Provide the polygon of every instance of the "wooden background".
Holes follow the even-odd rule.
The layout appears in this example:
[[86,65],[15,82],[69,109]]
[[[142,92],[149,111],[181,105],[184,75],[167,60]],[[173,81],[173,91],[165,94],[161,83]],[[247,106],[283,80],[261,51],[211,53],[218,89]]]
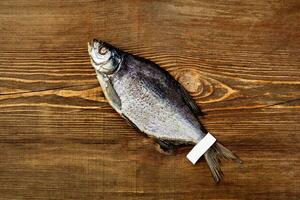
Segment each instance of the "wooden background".
[[[300,1],[257,0],[235,1],[184,0],[164,1],[56,1],[0,1],[0,8],[0,199],[177,199],[300,199],[300,194],[300,48]],[[243,159],[244,165],[225,162],[223,168],[225,175],[224,181],[216,185],[211,176],[203,159],[193,167],[185,157],[191,147],[180,148],[176,154],[167,156],[158,152],[154,143],[145,137],[140,135],[115,113],[104,98],[88,58],[86,43],[95,37],[107,41],[125,50],[153,60],[169,71],[187,88],[207,115],[200,120],[208,130]]]

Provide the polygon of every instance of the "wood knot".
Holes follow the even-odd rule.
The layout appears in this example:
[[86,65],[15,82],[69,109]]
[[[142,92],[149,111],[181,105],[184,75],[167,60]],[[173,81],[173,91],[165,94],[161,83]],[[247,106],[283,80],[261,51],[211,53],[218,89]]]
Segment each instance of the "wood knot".
[[224,83],[218,80],[211,78],[207,76],[203,76],[199,70],[195,69],[188,69],[190,70],[183,69],[179,69],[177,68],[176,70],[169,72],[174,75],[175,79],[179,81],[183,86],[190,94],[192,97],[202,103],[208,103],[221,101],[228,98],[237,92],[233,89]]
[[179,77],[175,77],[183,86],[186,90],[187,90],[194,96],[202,95],[200,94],[203,92],[205,85],[205,83],[203,83],[203,79],[200,74],[194,71],[187,71],[183,73],[178,73],[176,74],[180,76]]

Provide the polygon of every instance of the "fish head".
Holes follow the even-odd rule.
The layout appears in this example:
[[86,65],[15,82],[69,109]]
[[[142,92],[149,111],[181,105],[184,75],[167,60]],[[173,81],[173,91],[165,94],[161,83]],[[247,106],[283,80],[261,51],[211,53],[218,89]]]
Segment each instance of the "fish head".
[[97,41],[99,40],[95,39],[90,43],[88,43],[88,51],[89,53],[92,66],[94,67],[96,71],[106,74],[113,74],[118,68],[122,59],[117,50],[112,46],[102,41]]

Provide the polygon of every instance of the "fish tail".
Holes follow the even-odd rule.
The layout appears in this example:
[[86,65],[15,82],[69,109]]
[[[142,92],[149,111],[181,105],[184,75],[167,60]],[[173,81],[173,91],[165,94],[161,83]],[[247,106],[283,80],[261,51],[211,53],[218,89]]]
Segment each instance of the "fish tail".
[[218,142],[216,142],[204,155],[207,163],[209,167],[215,182],[219,182],[223,177],[223,174],[221,168],[221,162],[220,158],[224,158],[230,160],[236,161],[238,163],[242,163],[238,156],[237,156],[232,152],[228,149]]

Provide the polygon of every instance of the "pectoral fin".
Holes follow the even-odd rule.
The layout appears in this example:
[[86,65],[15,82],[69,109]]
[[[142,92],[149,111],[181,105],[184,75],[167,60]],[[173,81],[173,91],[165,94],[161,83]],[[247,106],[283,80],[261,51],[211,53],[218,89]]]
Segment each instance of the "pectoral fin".
[[96,71],[98,80],[100,84],[104,94],[109,103],[117,112],[121,114],[121,101],[118,95],[109,79],[106,75]]

